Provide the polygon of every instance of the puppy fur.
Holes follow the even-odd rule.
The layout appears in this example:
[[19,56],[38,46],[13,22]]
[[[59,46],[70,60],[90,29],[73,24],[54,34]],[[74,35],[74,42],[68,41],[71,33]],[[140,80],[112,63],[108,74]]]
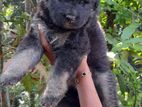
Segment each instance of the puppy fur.
[[3,73],[0,78],[0,85],[5,86],[17,83],[24,76],[28,70],[33,68],[40,60],[43,54],[44,54],[44,50],[41,44],[39,37],[39,31],[37,25],[40,24],[42,28],[41,29],[45,34],[46,38],[50,43],[52,47],[53,52],[56,59],[55,64],[53,70],[53,74],[49,77],[46,88],[42,96],[41,101],[42,106],[61,107],[80,107],[79,102],[77,91],[74,85],[69,85],[68,81],[73,79],[77,68],[85,55],[89,56],[87,60],[89,66],[92,73],[92,77],[101,101],[104,107],[118,107],[118,103],[116,91],[116,84],[115,77],[112,73],[110,69],[108,60],[106,54],[107,50],[106,43],[104,37],[104,33],[99,22],[97,18],[98,14],[98,10],[99,0],[41,0],[38,6],[38,10],[33,18],[31,26],[29,31],[19,45],[12,59],[11,63],[8,67]]

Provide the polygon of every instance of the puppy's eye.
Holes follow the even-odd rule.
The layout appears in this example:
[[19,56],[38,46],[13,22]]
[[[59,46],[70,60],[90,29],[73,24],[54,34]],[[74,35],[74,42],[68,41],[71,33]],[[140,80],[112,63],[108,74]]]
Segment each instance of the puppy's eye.
[[89,4],[89,1],[85,0],[81,0],[80,3],[86,5],[84,4]]
[[64,2],[66,0],[57,0],[60,2]]

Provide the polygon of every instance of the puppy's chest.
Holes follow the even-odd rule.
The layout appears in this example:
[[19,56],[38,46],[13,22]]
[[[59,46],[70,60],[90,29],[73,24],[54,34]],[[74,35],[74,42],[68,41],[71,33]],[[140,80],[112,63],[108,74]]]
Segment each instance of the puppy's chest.
[[63,46],[70,34],[70,32],[61,33],[50,30],[48,30],[46,34],[46,38],[48,42],[49,42],[52,47],[53,51],[57,49],[62,46]]
[[35,30],[34,31],[35,36],[36,34],[40,36],[39,33],[38,23],[40,26],[41,33],[42,32],[44,32],[44,35],[49,44],[52,46],[53,51],[62,46],[63,46],[67,39],[71,33],[72,32],[65,32],[61,33],[54,30],[49,29],[46,25],[45,23],[40,20],[36,19],[36,21],[34,18],[32,25],[31,23],[31,27]]

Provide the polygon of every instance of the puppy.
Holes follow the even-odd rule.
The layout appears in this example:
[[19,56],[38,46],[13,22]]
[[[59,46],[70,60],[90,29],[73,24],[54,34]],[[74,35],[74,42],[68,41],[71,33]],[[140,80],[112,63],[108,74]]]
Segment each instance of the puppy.
[[68,81],[73,79],[77,68],[80,64],[84,56],[87,55],[88,57],[87,61],[89,66],[92,73],[92,77],[101,101],[104,107],[118,107],[116,89],[116,85],[115,78],[110,69],[108,60],[106,55],[107,49],[104,37],[104,33],[97,18],[98,10],[99,0],[41,0],[38,6],[37,12],[33,18],[30,30],[29,31],[19,45],[13,58],[11,63],[8,67],[3,73],[0,78],[0,84],[4,86],[11,84],[15,84],[17,82],[25,75],[27,71],[35,66],[40,60],[44,52],[41,42],[39,38],[39,31],[36,25],[40,24],[42,32],[45,34],[47,41],[51,44],[54,55],[56,60],[53,70],[53,74],[49,78],[46,88],[41,99],[42,106],[63,107],[80,107],[77,92],[74,85],[69,85]]

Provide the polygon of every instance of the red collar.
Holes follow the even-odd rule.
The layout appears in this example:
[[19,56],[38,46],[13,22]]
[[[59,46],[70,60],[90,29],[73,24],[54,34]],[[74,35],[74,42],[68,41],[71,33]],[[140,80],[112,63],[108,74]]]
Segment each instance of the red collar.
[[[39,29],[39,37],[40,37],[40,40],[43,47],[45,51],[45,54],[47,56],[50,62],[51,65],[54,65],[55,62],[55,58],[52,51],[50,43],[46,40],[44,32],[41,31],[40,28],[38,28]],[[38,26],[39,27],[39,26]]]

